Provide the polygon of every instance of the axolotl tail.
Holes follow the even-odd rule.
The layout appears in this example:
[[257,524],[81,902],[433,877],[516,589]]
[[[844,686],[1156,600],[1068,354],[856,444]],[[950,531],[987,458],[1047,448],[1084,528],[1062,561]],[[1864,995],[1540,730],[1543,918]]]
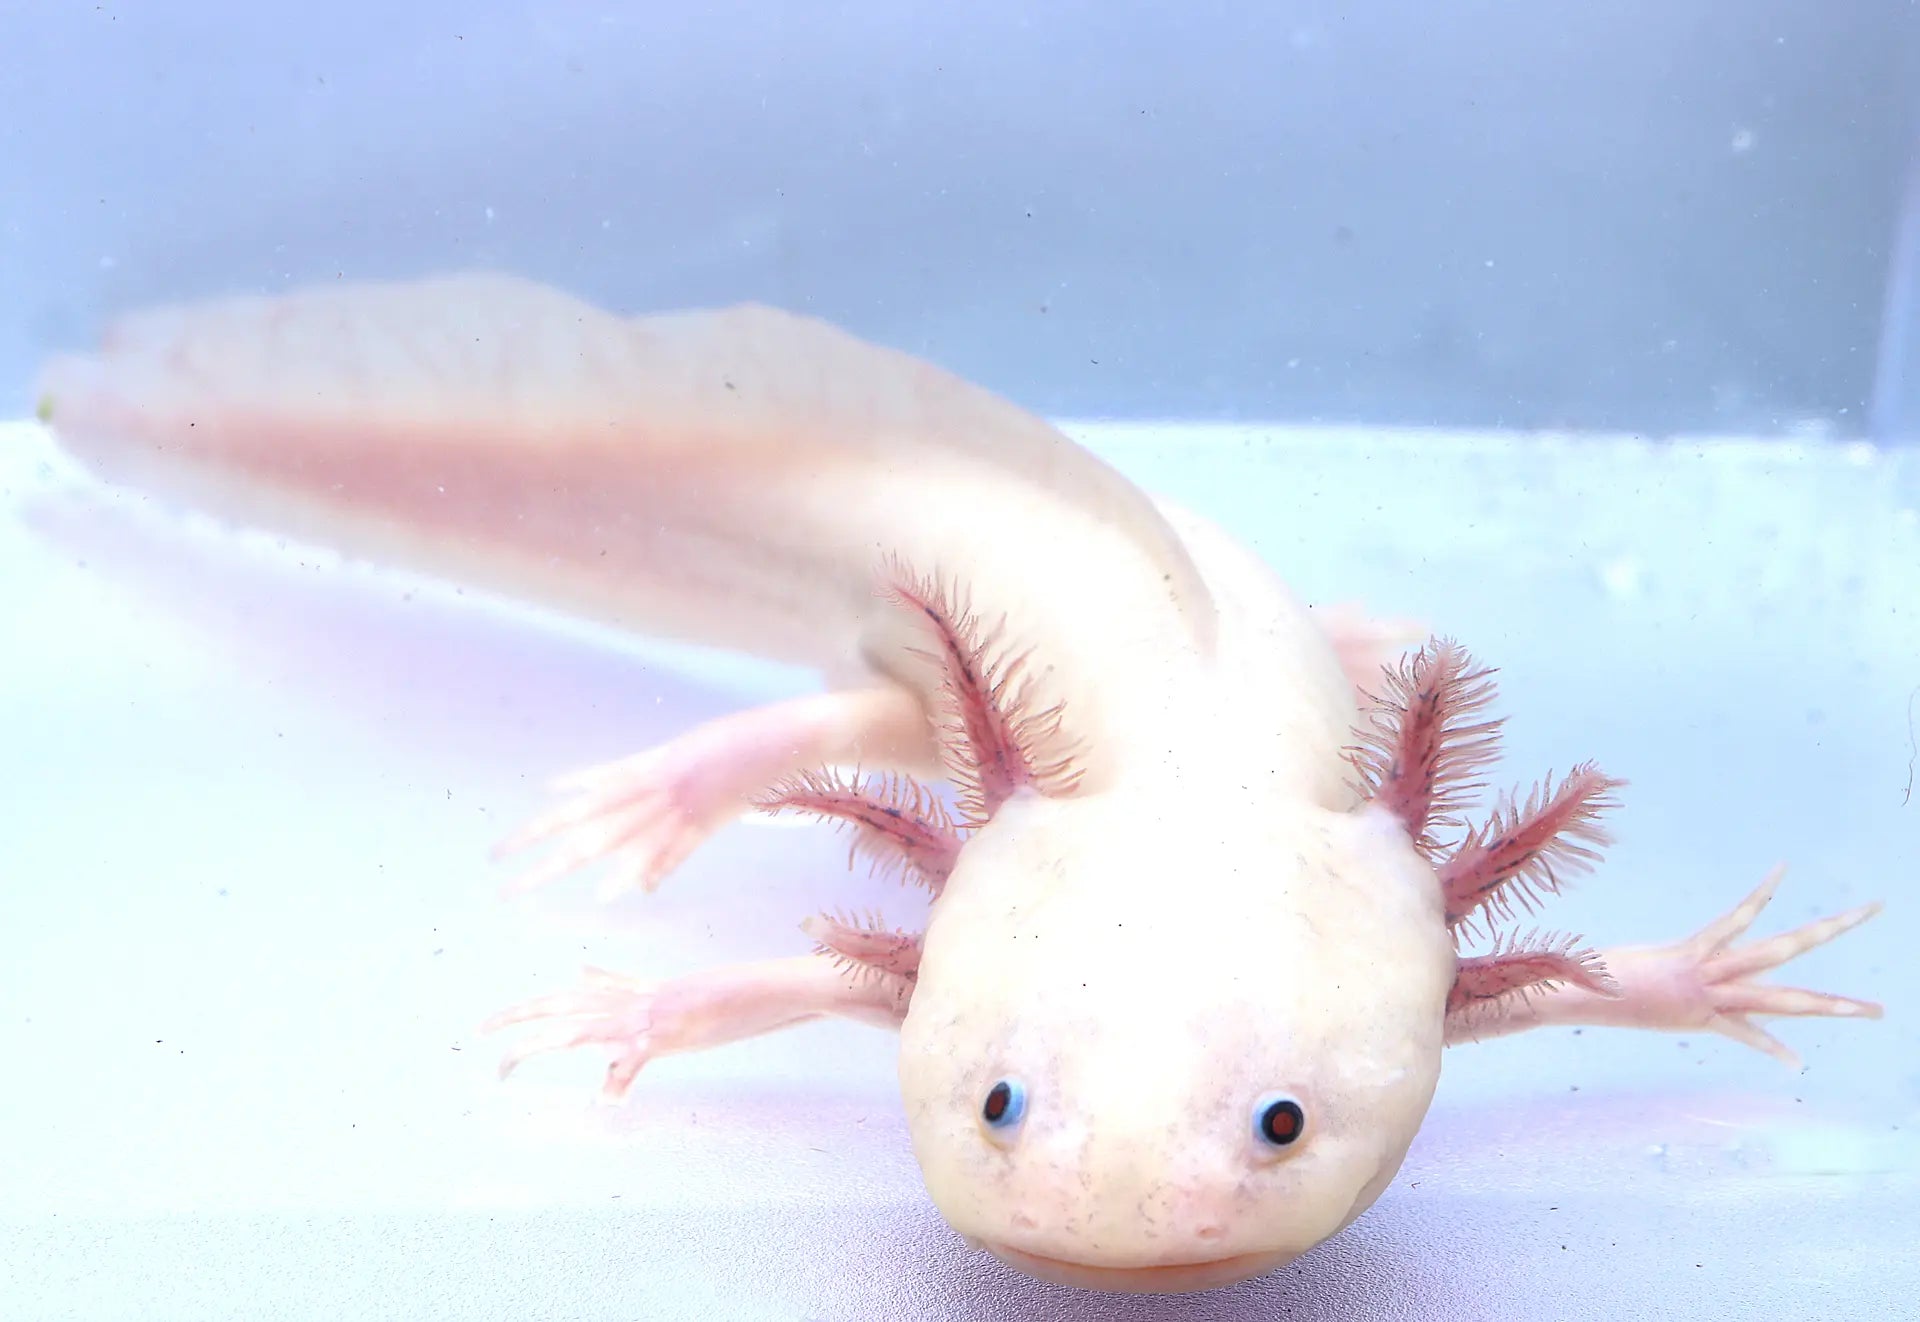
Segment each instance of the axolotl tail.
[[904,354],[862,342],[819,321],[754,305],[626,318],[517,277],[473,273],[408,282],[327,285],[271,297],[233,297],[127,315],[110,325],[96,353],[53,359],[42,376],[43,412],[61,443],[98,476],[214,515],[612,625],[819,667],[839,666],[872,604],[871,570],[879,557],[926,545],[929,528],[954,527],[939,504],[945,492],[1007,492],[1122,531],[1202,646],[1210,645],[1214,609],[1206,586],[1168,521],[1134,485],[1050,426],[1001,398]]

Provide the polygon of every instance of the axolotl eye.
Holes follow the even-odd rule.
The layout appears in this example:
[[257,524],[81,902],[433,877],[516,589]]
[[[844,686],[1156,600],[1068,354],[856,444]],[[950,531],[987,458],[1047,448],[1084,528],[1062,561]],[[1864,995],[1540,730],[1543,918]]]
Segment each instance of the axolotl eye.
[[1286,1093],[1270,1092],[1257,1099],[1253,1109],[1253,1130],[1256,1143],[1266,1149],[1283,1150],[1295,1144],[1305,1133],[1306,1118],[1304,1109],[1296,1099]]
[[1026,1110],[1026,1089],[1017,1079],[1004,1078],[995,1082],[989,1089],[983,1101],[980,1113],[983,1123],[998,1136],[1009,1136],[1019,1125]]

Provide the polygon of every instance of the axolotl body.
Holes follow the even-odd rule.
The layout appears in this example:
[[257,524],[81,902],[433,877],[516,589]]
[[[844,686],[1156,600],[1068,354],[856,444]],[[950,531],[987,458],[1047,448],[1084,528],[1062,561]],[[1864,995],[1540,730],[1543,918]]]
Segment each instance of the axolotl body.
[[858,850],[934,895],[924,933],[821,916],[806,923],[815,951],[655,984],[591,969],[580,988],[515,1006],[491,1025],[536,1024],[505,1067],[534,1051],[598,1044],[611,1049],[605,1089],[622,1094],[648,1061],[835,1014],[898,1029],[900,1095],[930,1198],[958,1232],[1031,1276],[1109,1290],[1186,1291],[1240,1281],[1290,1261],[1359,1217],[1393,1180],[1429,1108],[1447,1043],[1554,1022],[1716,1030],[1790,1059],[1753,1015],[1879,1015],[1872,1003],[1767,984],[1759,975],[1872,916],[1876,904],[1739,946],[1780,874],[1700,933],[1672,945],[1601,952],[1508,937],[1467,955],[1459,939],[1545,897],[1595,861],[1618,783],[1587,764],[1474,822],[1460,815],[1498,749],[1490,673],[1446,640],[1394,657],[1397,629],[1349,611],[1309,608],[1252,552],[1200,517],[1150,497],[1042,420],[928,364],[767,307],[622,318],[519,278],[475,275],[228,299],[121,318],[95,355],[55,359],[43,379],[51,427],[97,475],[258,525],[613,624],[817,667],[824,691],[730,717],[572,780],[580,795],[506,844],[555,843],[528,886],[604,861],[615,886],[653,887],[707,835],[748,809],[809,813],[852,830]]

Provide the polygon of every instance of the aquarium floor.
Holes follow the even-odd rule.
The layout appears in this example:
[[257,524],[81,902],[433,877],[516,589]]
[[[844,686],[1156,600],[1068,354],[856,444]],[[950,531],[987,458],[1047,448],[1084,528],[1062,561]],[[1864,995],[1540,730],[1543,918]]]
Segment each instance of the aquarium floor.
[[[1794,865],[1765,929],[1883,896],[1885,917],[1791,970],[1796,982],[1885,1000],[1885,1022],[1783,1021],[1776,1029],[1807,1061],[1799,1073],[1721,1039],[1560,1030],[1456,1050],[1426,1129],[1395,1185],[1351,1231],[1273,1276],[1228,1291],[1173,1300],[1082,1295],[1029,1282],[964,1247],[930,1210],[908,1151],[885,1034],[832,1024],[655,1065],[623,1108],[591,1105],[600,1063],[587,1054],[542,1059],[503,1084],[477,1024],[494,1007],[570,983],[585,962],[653,975],[803,949],[795,923],[820,906],[877,904],[910,920],[909,899],[845,868],[842,844],[822,832],[743,825],[725,833],[653,897],[601,907],[583,882],[507,904],[488,846],[546,803],[545,780],[792,686],[793,675],[689,652],[641,648],[256,537],[233,537],[69,489],[26,424],[0,433],[0,871],[0,1314],[9,1319],[752,1319],[1886,1318],[1920,1298],[1915,925],[1920,809],[1912,785],[1920,669],[1920,477],[1914,462],[1841,445],[1166,427],[1075,427],[1129,473],[1242,531],[1311,598],[1355,598],[1457,635],[1502,673],[1510,781],[1593,757],[1632,782],[1607,864],[1541,917],[1607,944],[1679,937],[1720,912],[1781,858]],[[1178,995],[1179,950],[1158,961]]]

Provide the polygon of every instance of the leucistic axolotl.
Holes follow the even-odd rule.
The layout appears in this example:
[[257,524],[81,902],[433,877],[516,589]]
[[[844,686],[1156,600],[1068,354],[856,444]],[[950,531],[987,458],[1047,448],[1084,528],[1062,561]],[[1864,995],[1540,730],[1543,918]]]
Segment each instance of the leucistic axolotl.
[[1253,553],[1200,517],[1153,500],[1039,418],[922,362],[765,307],[623,318],[518,278],[472,275],[224,300],[124,317],[95,354],[55,360],[44,375],[45,413],[63,444],[100,474],[225,516],[601,621],[817,667],[823,691],[724,719],[573,780],[580,794],[507,844],[554,848],[528,885],[602,863],[616,886],[654,887],[709,834],[750,809],[809,814],[849,829],[860,852],[934,896],[922,933],[822,916],[804,924],[814,950],[660,983],[607,973],[495,1016],[494,1026],[534,1025],[512,1054],[595,1045],[611,1052],[604,1088],[621,1095],[649,1061],[835,1015],[899,1029],[899,1084],[912,1144],[934,1205],[964,1237],[1035,1277],[1110,1290],[1187,1291],[1235,1283],[1290,1261],[1359,1217],[1393,1180],[1431,1103],[1447,1043],[1557,1023],[1718,1032],[1790,1060],[1758,1016],[1879,1016],[1878,1005],[1770,983],[1768,971],[1871,917],[1873,904],[1761,940],[1743,939],[1780,880],[1777,872],[1705,930],[1671,944],[1603,951],[1513,934],[1508,921],[1593,865],[1620,783],[1588,764],[1478,815],[1469,808],[1497,754],[1490,673],[1446,640],[1414,649],[1357,611],[1308,609]]

